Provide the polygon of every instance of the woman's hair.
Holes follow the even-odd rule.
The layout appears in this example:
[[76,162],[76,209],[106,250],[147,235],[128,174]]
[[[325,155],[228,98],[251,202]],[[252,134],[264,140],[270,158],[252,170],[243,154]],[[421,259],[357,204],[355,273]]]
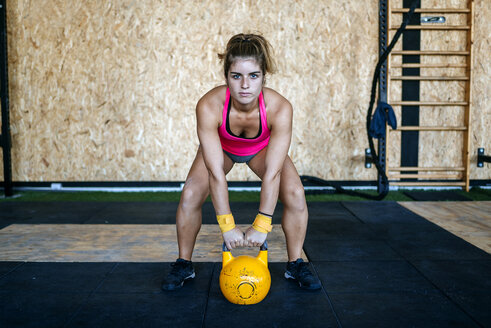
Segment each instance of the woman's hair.
[[259,65],[264,75],[267,73],[274,73],[275,69],[275,65],[272,56],[272,49],[270,44],[263,36],[254,34],[242,34],[242,33],[233,36],[228,42],[225,53],[218,54],[219,59],[223,61],[224,67],[224,72],[226,79],[231,65],[236,58],[254,58]]

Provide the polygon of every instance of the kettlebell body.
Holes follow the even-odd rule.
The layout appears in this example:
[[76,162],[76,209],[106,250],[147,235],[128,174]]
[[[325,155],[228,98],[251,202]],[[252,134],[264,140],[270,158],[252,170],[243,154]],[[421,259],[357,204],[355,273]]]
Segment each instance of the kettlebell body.
[[219,280],[221,290],[226,299],[232,303],[246,305],[259,303],[265,298],[269,291],[271,284],[271,276],[268,268],[267,259],[267,242],[262,245],[257,257],[242,255],[234,258],[229,250],[223,245],[223,262]]

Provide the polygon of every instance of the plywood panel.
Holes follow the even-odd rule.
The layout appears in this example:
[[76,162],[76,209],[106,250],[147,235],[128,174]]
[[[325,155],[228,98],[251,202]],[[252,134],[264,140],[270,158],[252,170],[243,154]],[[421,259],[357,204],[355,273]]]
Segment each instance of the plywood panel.
[[[351,0],[339,4],[328,1],[212,1],[163,2],[154,0],[89,2],[48,0],[42,1],[8,1],[11,93],[13,136],[14,179],[20,181],[73,181],[184,180],[198,145],[195,129],[194,107],[200,96],[213,87],[223,83],[223,74],[216,54],[222,51],[229,37],[238,32],[260,32],[274,45],[279,74],[268,77],[267,85],[281,92],[291,101],[295,109],[293,138],[290,152],[301,173],[339,180],[373,177],[373,172],[363,169],[362,160],[358,160],[367,142],[363,131],[371,74],[377,58],[377,3]],[[230,179],[258,179],[242,165],[230,173]]]
[[[0,230],[0,261],[59,262],[174,262],[178,257],[178,252],[175,225],[91,225],[69,224],[14,224]],[[222,239],[217,225],[203,225],[197,239],[192,261],[201,262],[221,262],[221,251]],[[286,262],[288,259],[286,251],[286,241],[280,225],[275,225],[268,237],[268,257],[270,262]],[[233,249],[234,256],[246,254],[256,256],[259,249],[251,248]]]
[[400,204],[417,214],[438,225],[474,245],[491,254],[491,202],[400,202]]

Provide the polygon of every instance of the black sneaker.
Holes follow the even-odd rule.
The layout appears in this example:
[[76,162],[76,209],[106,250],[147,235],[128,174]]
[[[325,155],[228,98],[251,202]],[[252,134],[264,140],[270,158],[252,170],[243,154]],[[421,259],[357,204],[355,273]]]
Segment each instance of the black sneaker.
[[285,278],[290,279],[296,280],[301,288],[311,290],[316,290],[321,288],[321,284],[318,278],[313,275],[308,267],[308,263],[305,262],[300,258],[293,262],[288,262],[287,267],[285,273]]
[[191,262],[183,259],[177,259],[175,263],[172,264],[172,269],[165,279],[162,284],[162,290],[175,290],[181,288],[183,285],[185,280],[194,278],[195,274],[194,269]]

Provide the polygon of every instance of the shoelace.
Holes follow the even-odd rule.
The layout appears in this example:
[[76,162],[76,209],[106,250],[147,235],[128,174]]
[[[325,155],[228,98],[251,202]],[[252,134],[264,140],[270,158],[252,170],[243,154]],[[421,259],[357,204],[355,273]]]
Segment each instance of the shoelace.
[[308,268],[308,264],[305,262],[301,262],[300,264],[299,262],[298,272],[297,270],[298,274],[299,277],[303,277],[312,276],[312,274]]
[[171,264],[172,268],[171,273],[173,275],[177,275],[175,274],[184,275],[185,263],[180,262],[176,262]]

